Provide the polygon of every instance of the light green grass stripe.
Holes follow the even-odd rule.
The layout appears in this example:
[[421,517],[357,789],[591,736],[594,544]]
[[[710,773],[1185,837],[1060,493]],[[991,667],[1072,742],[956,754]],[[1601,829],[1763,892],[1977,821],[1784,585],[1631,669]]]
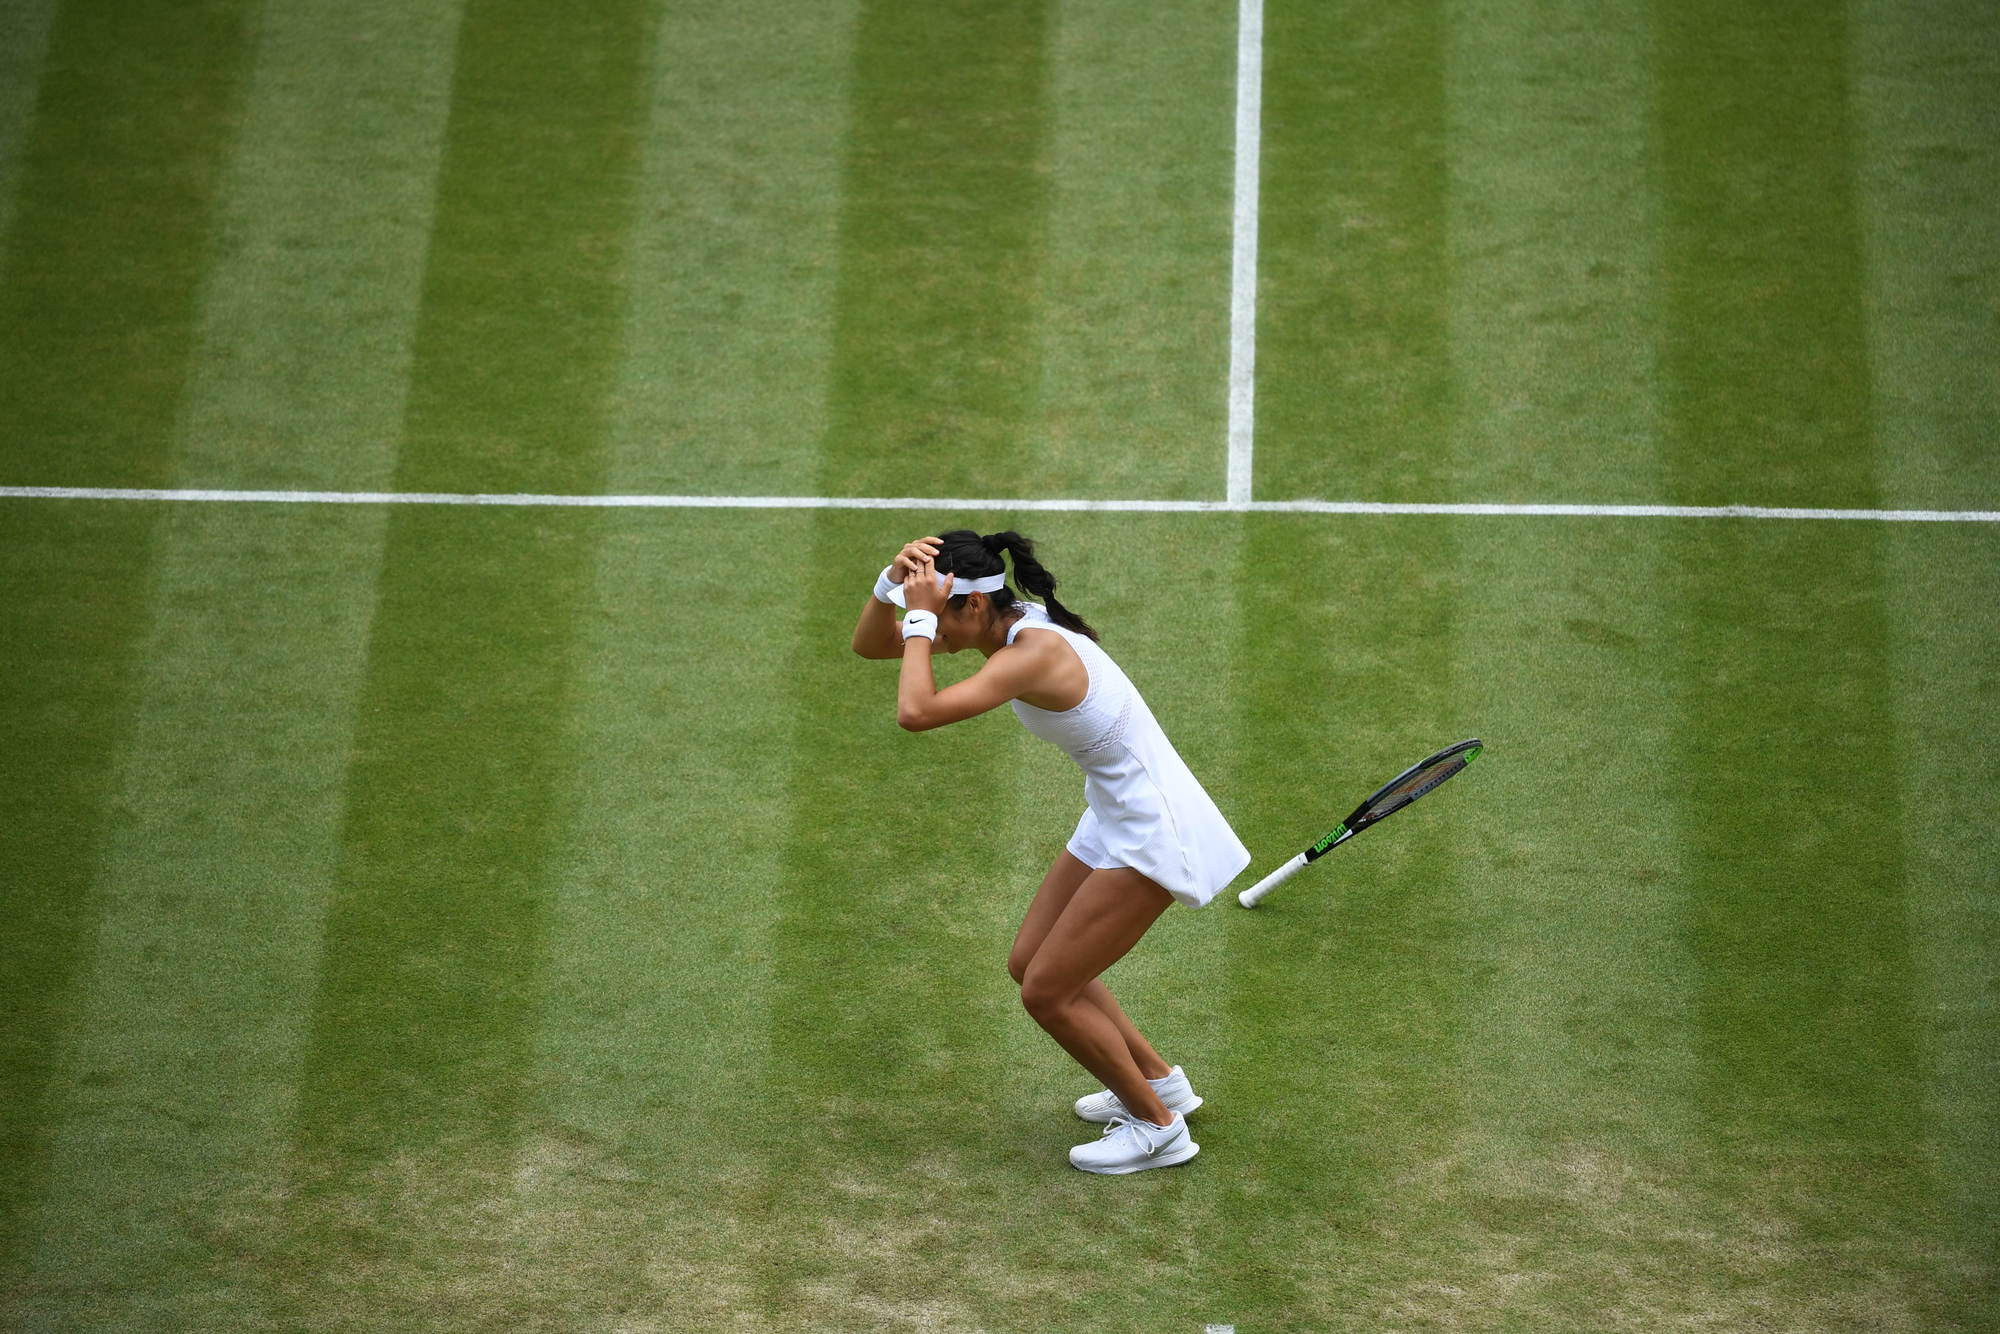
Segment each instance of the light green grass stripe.
[[1456,1133],[1450,1178],[1466,1264],[1429,1308],[1470,1328],[1547,1325],[1555,1312],[1590,1311],[1590,1329],[1641,1332],[1716,1319],[1721,1291],[1701,1278],[1729,1261],[1728,1246],[1703,1247],[1710,1224],[1685,1170],[1701,1129],[1690,1095],[1700,1066],[1688,1012],[1694,989],[1684,932],[1679,810],[1660,793],[1660,771],[1674,739],[1668,613],[1655,596],[1664,562],[1658,541],[1634,541],[1609,524],[1584,531],[1477,529],[1456,534],[1463,605],[1455,679],[1487,753],[1450,787],[1425,800],[1457,804],[1411,816],[1450,822],[1463,832],[1458,896],[1465,975],[1485,979],[1457,1037],[1466,1117]]
[[1042,362],[1035,455],[1023,460],[1015,479],[1044,494],[1137,495],[1182,498],[1222,495],[1226,454],[1234,36],[1234,7],[1186,0],[1151,5],[1134,0],[1090,0],[1058,7],[1050,39],[1050,193],[1040,334]]
[[1994,590],[2000,587],[2000,545],[1981,535],[1929,530],[1895,536],[1888,557],[1899,691],[1896,713],[1907,754],[1900,794],[1905,823],[1901,831],[1912,886],[1910,924],[1916,943],[1912,965],[1921,1000],[1919,1030],[1930,1060],[1923,1102],[1928,1125],[1919,1163],[1943,1209],[1934,1229],[1938,1276],[1921,1303],[1938,1328],[1983,1330],[2000,1307],[2000,799],[1992,785],[1964,779],[1968,756],[1976,755],[2000,710],[2000,615],[1994,611]]
[[[138,720],[121,776],[121,815],[94,878],[104,905],[36,1262],[46,1281],[76,1293],[63,1315],[107,1327],[249,1327],[265,1317],[266,1278],[234,1262],[268,1221],[268,1201],[279,1187],[319,941],[321,902],[333,878],[344,771],[383,520],[378,512],[275,510],[246,525],[175,510],[162,525]],[[359,15],[351,5],[306,4],[267,13],[219,215],[217,259],[204,284],[199,353],[184,415],[183,477],[227,477],[246,463],[264,473],[337,466],[342,477],[389,480],[401,397],[456,6]],[[359,22],[388,22],[399,40],[373,43],[355,35]],[[365,170],[376,188],[352,191],[354,170]]]
[[[1465,973],[1486,979],[1458,1037],[1465,1118],[1456,1135],[1453,1181],[1466,1267],[1420,1300],[1441,1324],[1546,1326],[1556,1310],[1591,1310],[1593,1329],[1649,1331],[1709,1314],[1670,1243],[1697,1225],[1680,1178],[1696,1121],[1686,1095],[1697,1067],[1687,1021],[1690,961],[1682,939],[1677,811],[1657,790],[1661,754],[1672,744],[1670,650],[1659,588],[1668,526],[1604,519],[1560,525],[1456,525],[1450,529],[1460,597],[1454,677],[1488,754],[1417,817],[1457,827]],[[1643,5],[1458,0],[1450,6],[1452,360],[1458,383],[1453,445],[1465,491],[1484,496],[1657,494],[1661,429],[1655,361],[1657,219],[1649,174],[1650,52]]]
[[[693,515],[664,526],[644,516],[613,516],[598,552],[595,583],[582,617],[580,667],[569,713],[576,759],[564,782],[562,829],[546,919],[543,974],[535,1048],[539,1108],[516,1150],[512,1242],[520,1280],[582,1324],[656,1312],[666,1328],[722,1327],[751,1309],[755,1249],[790,1221],[756,1209],[764,1176],[787,1142],[759,1111],[771,1073],[769,1010],[776,988],[769,939],[793,809],[784,779],[792,759],[785,719],[801,682],[795,659],[769,646],[795,638],[802,602],[746,602],[740,588],[746,575],[770,585],[793,577],[809,520],[805,515],[760,518],[750,543],[729,516]],[[794,1126],[818,1123],[809,1110]]]
[[[40,87],[42,69],[55,7],[53,0],[5,0],[0,3],[0,32],[7,36],[0,44],[0,247],[4,247],[8,233],[23,144],[27,137]],[[0,263],[4,263],[4,248],[0,248]]]
[[855,4],[714,3],[668,6],[661,16],[635,232],[626,285],[628,333],[613,421],[621,487],[637,490],[809,490],[821,435],[833,337],[840,184]]
[[253,1328],[268,1318],[269,1275],[242,1261],[261,1247],[278,1192],[318,951],[321,902],[335,871],[342,784],[381,522],[362,512],[285,512],[250,525],[179,516],[165,532],[137,723],[121,772],[118,815],[93,883],[102,908],[73,1057],[63,1079],[49,1193],[39,1216],[36,1279],[52,1295],[47,1318],[81,1328]]
[[[1901,793],[1925,1034],[1930,1054],[1928,1155],[1936,1193],[1952,1215],[1941,1242],[1950,1257],[1928,1303],[1936,1328],[1980,1329],[2000,1306],[2000,1006],[2000,803],[1991,784],[1962,781],[1985,721],[2000,716],[2000,682],[1990,665],[2000,660],[2000,546],[1983,533],[1911,532],[1891,540],[1887,558],[1890,615],[1897,642],[1898,718],[1907,755]],[[1887,4],[1866,0],[1853,6],[1851,49],[1863,151],[1859,180],[1870,260],[1869,331],[1885,495],[1901,502],[1934,495],[1967,498],[2000,494],[2000,410],[1992,392],[1991,314],[2000,298],[2000,241],[1992,225],[1992,201],[2000,195],[2000,13],[1978,3]]]
[[1644,7],[1633,3],[1581,8],[1570,0],[1455,0],[1448,6],[1450,361],[1455,376],[1454,486],[1461,497],[1486,502],[1604,501],[1622,514],[1626,498],[1659,494],[1656,358],[1658,217],[1650,178],[1647,106],[1652,93]]
[[199,365],[186,419],[181,485],[193,488],[253,484],[266,487],[387,486],[392,481],[449,101],[460,0],[346,3],[303,0],[265,12],[258,33],[257,62],[219,228],[216,265],[205,284]]

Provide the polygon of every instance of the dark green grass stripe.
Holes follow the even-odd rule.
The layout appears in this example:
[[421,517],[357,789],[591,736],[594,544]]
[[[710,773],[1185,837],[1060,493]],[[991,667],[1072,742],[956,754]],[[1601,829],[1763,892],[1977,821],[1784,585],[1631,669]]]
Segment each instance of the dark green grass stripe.
[[[1225,903],[1229,1059],[1214,1085],[1215,1115],[1208,1137],[1228,1160],[1230,1212],[1256,1226],[1217,1239],[1215,1306],[1247,1328],[1332,1329],[1355,1310],[1393,1307],[1397,1292],[1459,1267],[1457,1228],[1439,1212],[1462,1115],[1455,1041],[1480,983],[1457,916],[1459,902],[1446,827],[1415,814],[1324,859],[1251,913]],[[1293,517],[1246,517],[1238,571],[1237,760],[1229,785],[1241,835],[1257,857],[1240,890],[1329,827],[1362,795],[1443,739],[1475,734],[1452,690],[1454,580],[1436,568],[1413,580],[1402,552],[1446,540],[1432,520],[1402,520],[1334,528]]]
[[1868,220],[1871,277],[1870,353],[1875,363],[1884,456],[1889,465],[1884,498],[1898,506],[2000,508],[2000,395],[1995,394],[1995,311],[2000,309],[2000,228],[1994,227],[1994,201],[2000,198],[2000,6],[1980,0],[1860,0],[1852,10],[1857,121],[1863,126],[1862,213]]
[[0,247],[4,244],[20,173],[20,156],[40,92],[40,81],[56,7],[54,0],[9,0],[0,6],[0,29],[6,32],[7,40],[0,42]]
[[1864,263],[1856,203],[1856,171],[1847,79],[1847,27],[1842,9],[1804,0],[1747,5],[1726,0],[1665,0],[1654,5],[1657,152],[1663,229],[1662,298],[1666,327],[1660,355],[1675,427],[1665,442],[1669,502],[1871,506],[1879,499],[1864,319]]
[[[364,1175],[396,1157],[472,1149],[462,1168],[474,1182],[499,1167],[525,1110],[542,936],[541,896],[552,853],[556,786],[569,763],[565,731],[577,618],[590,593],[598,524],[578,515],[483,516],[401,511],[390,517],[343,832],[343,873],[330,911],[297,1137],[308,1163],[361,1192],[409,1185]],[[483,0],[464,15],[452,115],[397,484],[596,489],[605,469],[606,400],[621,350],[617,279],[632,199],[634,127],[643,125],[652,7],[634,1],[575,10]],[[306,1241],[325,1216],[299,1215]]]
[[419,325],[405,439],[396,474],[397,489],[590,493],[601,485],[604,464],[597,435],[614,337],[623,330],[628,234],[634,222],[656,6],[632,0],[552,7],[523,0],[471,0],[464,16]]
[[[1883,1077],[1907,1068],[1907,1012],[1871,1004],[1872,1020],[1833,1002],[1852,983],[1893,985],[1908,960],[1897,840],[1869,833],[1894,828],[1897,774],[1882,538],[1873,532],[1808,535],[1726,527],[1689,532],[1682,545],[1681,614],[1687,625],[1685,744],[1689,753],[1699,943],[1716,976],[1710,1002],[1748,1026],[1726,1045],[1740,1051],[1717,1088],[1779,1094],[1804,1072],[1789,1024],[1822,1001],[1832,1032],[1887,1025],[1860,1048]],[[1661,10],[1661,169],[1667,184],[1666,462],[1669,495],[1745,497],[1745,488],[1775,488],[1755,498],[1805,500],[1806,478],[1838,479],[1812,500],[1868,503],[1877,491],[1850,182],[1838,25],[1817,6],[1751,10],[1717,2]],[[1771,782],[1748,791],[1707,786],[1703,775],[1757,771],[1757,752],[1770,752]],[[1823,1094],[1882,1099],[1884,1085],[1831,1072]]]
[[1048,188],[1043,175],[1049,130],[1046,35],[1050,21],[1048,0],[995,0],[979,5],[874,0],[864,5],[856,34],[844,196],[827,448],[821,467],[821,494],[1008,495],[1020,490],[1018,470],[1041,379],[1038,321]]
[[[1899,779],[1905,758],[1897,728],[1884,535],[1870,531],[1795,532],[1743,526],[1677,530],[1671,549],[1681,719],[1671,778],[1682,812],[1690,948],[1700,972],[1695,1014],[1703,1073],[1696,1093],[1713,1152],[1709,1183],[1756,1215],[1807,1228],[1825,1251],[1818,1265],[1746,1263],[1747,1278],[1808,1304],[1816,1288],[1867,1284],[1869,1265],[1908,1266],[1908,1220],[1924,1200],[1912,1159],[1922,1133],[1921,1078]],[[1668,496],[1867,504],[1877,493],[1846,116],[1842,24],[1817,5],[1746,7],[1707,3],[1656,10],[1666,231],[1666,467]]]
[[88,973],[96,901],[92,881],[135,690],[135,648],[145,629],[145,583],[155,518],[126,508],[78,505],[21,508],[0,525],[0,586],[7,590],[0,632],[0,858],[0,884],[6,885],[0,921],[0,1158],[0,1266],[15,1260],[27,1211],[41,1191],[56,1108],[45,1103],[78,1002],[76,986]]
[[198,285],[209,262],[208,241],[219,179],[233,137],[249,43],[247,0],[206,0],[170,7],[84,1],[64,7],[51,34],[43,87],[23,157],[13,220],[0,273],[0,417],[7,432],[0,458],[10,482],[79,485],[164,485],[172,479],[173,453],[161,445],[187,380]]
[[[66,6],[51,33],[39,104],[20,162],[15,211],[0,281],[0,468],[13,480],[162,485],[174,480],[176,416],[185,391],[198,281],[204,265],[219,169],[231,136],[247,41],[244,3],[206,3],[166,9],[82,2]],[[156,515],[65,506],[10,513],[0,528],[0,586],[7,590],[0,654],[0,880],[9,886],[0,938],[0,1007],[7,1015],[0,1053],[0,1258],[12,1260],[22,1208],[38,1193],[50,1125],[44,1100],[68,1024],[72,985],[87,965],[92,910],[91,879],[132,700],[135,645],[143,635]]]
[[1448,356],[1447,156],[1442,6],[1435,0],[1384,8],[1339,1],[1274,5],[1267,14],[1259,300],[1256,495],[1261,499],[1319,496],[1381,500],[1457,499],[1448,453],[1452,379]]

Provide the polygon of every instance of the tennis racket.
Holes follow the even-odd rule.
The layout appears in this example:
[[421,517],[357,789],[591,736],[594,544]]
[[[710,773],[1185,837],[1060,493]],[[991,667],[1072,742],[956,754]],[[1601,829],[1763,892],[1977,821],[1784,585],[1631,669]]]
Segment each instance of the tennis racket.
[[1441,750],[1396,776],[1372,794],[1330,832],[1238,896],[1241,907],[1252,908],[1268,893],[1338,845],[1427,794],[1464,769],[1482,752],[1482,742],[1471,738]]

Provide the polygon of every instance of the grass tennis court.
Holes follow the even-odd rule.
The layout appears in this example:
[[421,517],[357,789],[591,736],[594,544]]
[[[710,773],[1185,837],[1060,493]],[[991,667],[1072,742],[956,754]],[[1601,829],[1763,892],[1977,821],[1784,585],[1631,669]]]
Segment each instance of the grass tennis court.
[[[2000,523],[1028,510],[1005,500],[1221,500],[1228,421],[1237,13],[1235,4],[400,0],[0,0],[0,486],[992,499],[988,510],[500,508],[0,498],[0,1325],[25,1330],[1049,1331],[1980,1331],[2000,1328],[2000,814],[1982,744],[2000,716]],[[1976,0],[1265,1],[1254,496],[1290,499],[2000,510],[2000,11]],[[894,668],[847,651],[869,582],[904,540],[948,525],[1027,532],[1256,856],[1246,886],[1408,762],[1461,736],[1487,741],[1479,766],[1249,912],[1173,909],[1111,978],[1133,1016],[1206,1095],[1188,1167],[1105,1179],[1066,1166],[1087,1081],[1022,1011],[1004,965],[1015,923],[1082,804],[1074,767],[1000,715],[913,737],[894,726]]]

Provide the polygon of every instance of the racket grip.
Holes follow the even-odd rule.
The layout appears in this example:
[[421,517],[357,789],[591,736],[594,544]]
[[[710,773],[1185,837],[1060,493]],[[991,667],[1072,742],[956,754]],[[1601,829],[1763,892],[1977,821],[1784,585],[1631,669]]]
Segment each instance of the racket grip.
[[1270,891],[1295,875],[1308,864],[1308,857],[1302,852],[1276,869],[1253,886],[1239,894],[1238,900],[1241,907],[1252,908]]

